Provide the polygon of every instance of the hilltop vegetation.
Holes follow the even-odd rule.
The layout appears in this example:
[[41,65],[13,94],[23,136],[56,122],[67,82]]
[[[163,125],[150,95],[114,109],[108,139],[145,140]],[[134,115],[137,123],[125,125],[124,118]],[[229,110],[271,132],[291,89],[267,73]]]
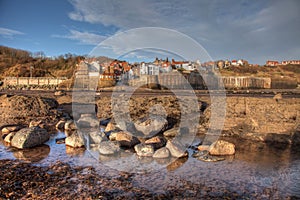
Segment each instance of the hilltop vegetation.
[[0,46],[0,79],[7,76],[30,77],[30,68],[32,68],[32,76],[37,77],[51,76],[54,77],[60,77],[64,76],[70,78],[73,74],[77,61],[83,57],[70,54],[61,55],[55,58],[48,58],[44,56],[42,52],[39,52],[34,54],[24,50],[15,49],[3,46]]

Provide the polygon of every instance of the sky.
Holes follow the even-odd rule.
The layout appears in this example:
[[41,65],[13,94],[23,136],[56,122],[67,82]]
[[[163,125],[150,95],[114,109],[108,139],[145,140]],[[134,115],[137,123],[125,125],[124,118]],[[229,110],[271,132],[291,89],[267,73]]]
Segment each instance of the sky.
[[[279,60],[300,59],[300,0],[189,0],[185,1],[179,0],[70,0],[0,0],[0,45],[27,50],[33,52],[42,51],[48,56],[57,56],[68,53],[80,55],[88,55],[104,43],[108,45],[113,43],[105,42],[113,36],[115,45],[126,43],[126,47],[135,44],[154,43],[151,47],[164,46],[171,47],[175,44],[183,49],[191,49],[184,44],[187,40],[180,40],[176,37],[172,37],[172,34],[180,34],[201,46],[204,52],[213,60],[224,59],[244,59],[254,64],[264,64],[266,60]],[[142,50],[131,51],[123,55],[124,59],[132,60],[152,59],[157,56],[172,56],[171,49],[165,49],[164,51]],[[157,27],[154,32],[148,32],[145,27]],[[158,34],[160,30],[170,30]],[[137,35],[142,30],[143,36]],[[123,37],[115,37],[116,34]],[[103,52],[97,51],[98,55]],[[116,47],[109,50],[114,51]],[[124,36],[124,32],[129,36]]]

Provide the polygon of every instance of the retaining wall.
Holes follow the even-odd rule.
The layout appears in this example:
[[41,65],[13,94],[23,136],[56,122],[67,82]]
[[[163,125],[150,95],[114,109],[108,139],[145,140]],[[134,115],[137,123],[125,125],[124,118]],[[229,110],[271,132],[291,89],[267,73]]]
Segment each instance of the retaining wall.
[[14,86],[23,85],[37,85],[41,86],[48,85],[57,85],[66,80],[68,78],[64,77],[55,78],[47,77],[6,77],[4,80],[4,84],[5,86],[10,85]]

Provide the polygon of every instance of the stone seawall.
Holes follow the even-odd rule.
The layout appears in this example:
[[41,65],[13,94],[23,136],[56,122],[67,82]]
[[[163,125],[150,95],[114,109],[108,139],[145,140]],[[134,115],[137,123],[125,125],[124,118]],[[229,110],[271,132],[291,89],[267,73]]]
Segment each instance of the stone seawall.
[[215,89],[221,88],[223,87],[227,89],[271,89],[271,78],[265,77],[255,77],[247,76],[233,77],[235,76],[229,77],[218,77],[210,75],[201,75],[197,73],[193,73],[186,75],[182,75],[179,73],[165,73],[167,74],[153,75],[144,75],[137,79],[129,80],[128,84],[132,86],[147,85],[151,88],[151,86],[156,85],[160,85],[164,87],[170,88],[185,89],[187,88],[187,84],[191,85],[195,89],[208,89],[206,88]]
[[68,78],[64,77],[53,78],[49,77],[6,77],[4,80],[4,85],[7,86],[16,86],[29,85],[27,86],[34,85],[43,86],[58,85],[62,82],[66,80]]

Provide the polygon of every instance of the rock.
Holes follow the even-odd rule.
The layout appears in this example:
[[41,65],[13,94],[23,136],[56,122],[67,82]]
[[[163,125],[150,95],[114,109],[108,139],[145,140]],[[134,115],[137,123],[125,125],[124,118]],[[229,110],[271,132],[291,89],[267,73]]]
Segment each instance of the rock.
[[65,126],[66,121],[64,120],[60,120],[56,125],[56,129],[61,130],[63,130]]
[[179,141],[175,140],[168,140],[166,146],[170,152],[172,156],[178,158],[188,156],[187,151],[186,153],[186,149]]
[[66,137],[65,142],[66,145],[72,147],[76,148],[83,147],[84,147],[84,141],[82,137],[77,133],[79,132],[75,132],[70,136]]
[[153,158],[168,158],[170,156],[170,152],[169,151],[166,147],[163,147],[155,151],[154,155],[153,153]]
[[150,137],[154,136],[165,129],[167,126],[168,125],[168,121],[164,118],[160,116],[152,116],[152,117],[144,121],[141,121],[135,124],[135,127],[137,131],[142,132],[144,136]]
[[88,135],[90,139],[90,144],[98,144],[102,142],[102,141],[106,141],[108,140],[105,134],[98,131],[92,131],[88,133]]
[[106,126],[111,122],[111,118],[107,118],[109,119],[104,119],[100,120],[100,125],[102,126]]
[[35,127],[46,128],[46,123],[42,120],[34,120],[29,123],[29,127]]
[[60,90],[59,91],[55,91],[54,95],[57,96],[62,96],[67,94],[63,91],[61,90]]
[[107,125],[105,129],[105,132],[109,132],[115,130],[116,130],[116,126],[115,125],[111,120]]
[[177,127],[175,128],[173,128],[168,130],[163,133],[164,136],[167,137],[175,137],[179,135],[186,134],[190,133],[189,132],[189,129],[186,127],[180,127],[182,128]]
[[141,142],[134,136],[127,132],[122,131],[120,132],[115,133],[115,140],[119,142],[120,146],[126,147],[130,148],[139,143]]
[[179,133],[179,128],[174,128],[170,129],[164,132],[163,135],[166,137],[176,137]]
[[2,128],[1,132],[3,133],[1,134],[9,134],[10,132],[14,132],[19,131],[22,127],[23,126],[15,125],[11,125],[7,126],[3,128]]
[[120,151],[120,147],[119,147],[118,143],[110,141],[104,141],[100,143],[98,149],[100,153],[100,154],[107,155],[111,155],[115,154]]
[[55,140],[56,144],[65,144],[65,141],[66,137],[62,137],[64,138],[56,138]]
[[11,132],[7,135],[6,136],[4,139],[5,142],[7,143],[11,143],[11,141],[15,135],[17,133],[15,132]]
[[92,116],[93,115],[81,115],[80,119],[77,121],[77,125],[82,128],[95,128],[99,127],[99,122],[97,118]]
[[18,131],[15,135],[11,141],[11,145],[15,147],[20,149],[29,148],[41,145],[42,144],[49,140],[49,135],[46,130],[39,127],[31,127],[29,128],[25,128]]
[[66,122],[64,128],[66,130],[77,130],[77,128],[73,120],[69,120],[67,121]]
[[145,141],[145,144],[149,144],[151,145],[156,149],[158,149],[166,145],[166,139],[162,137],[157,136],[152,138],[151,138]]
[[152,157],[154,153],[154,149],[152,145],[142,144],[138,144],[134,146],[134,148],[138,156],[147,157]]
[[209,151],[210,155],[231,155],[235,154],[235,145],[229,142],[223,140],[219,140],[211,144],[211,146]]
[[208,151],[210,147],[210,145],[199,145],[198,148],[199,151]]
[[281,93],[277,93],[279,94],[274,95],[273,99],[277,101],[281,100],[283,98]]

